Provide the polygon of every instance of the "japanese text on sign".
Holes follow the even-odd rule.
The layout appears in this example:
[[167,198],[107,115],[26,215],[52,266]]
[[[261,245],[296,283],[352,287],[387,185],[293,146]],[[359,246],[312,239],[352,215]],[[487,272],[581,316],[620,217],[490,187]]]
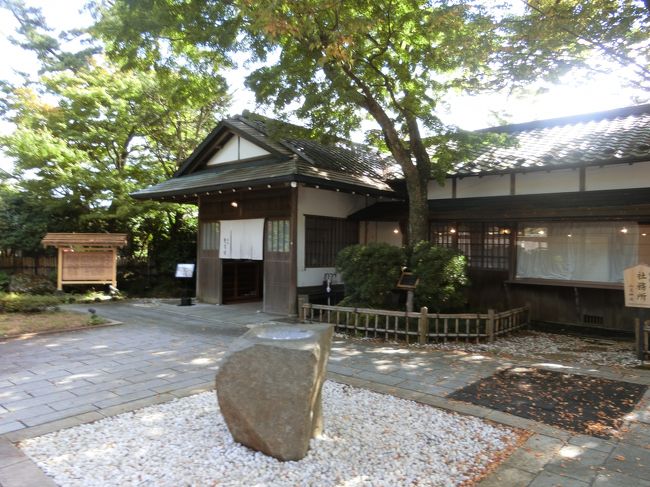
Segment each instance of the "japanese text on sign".
[[639,307],[650,308],[650,266],[646,265],[639,265],[626,269],[624,273],[625,305],[629,307]]

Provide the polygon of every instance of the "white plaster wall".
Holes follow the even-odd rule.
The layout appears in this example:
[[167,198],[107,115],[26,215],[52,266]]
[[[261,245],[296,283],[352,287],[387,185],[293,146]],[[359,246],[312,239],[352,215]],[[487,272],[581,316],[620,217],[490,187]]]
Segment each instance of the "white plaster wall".
[[586,170],[586,190],[602,190],[650,187],[650,162],[643,162],[632,164],[617,164],[600,167],[588,167]]
[[535,171],[528,173],[516,173],[515,190],[515,194],[519,195],[526,194],[558,193],[561,192],[576,192],[580,190],[580,171],[577,169],[566,169],[564,170],[556,170],[548,172],[544,171]]
[[[360,222],[360,236],[359,241],[364,244],[373,243],[386,243],[397,246],[402,246],[402,234],[400,230],[399,222],[388,222],[366,221],[364,222]],[[398,233],[394,233],[396,229]]]
[[476,176],[472,177],[467,177],[457,180],[456,192],[457,198],[481,197],[496,196],[504,196],[510,194],[510,175],[490,175],[481,177]]
[[207,166],[209,166],[246,159],[263,156],[269,154],[269,152],[254,144],[249,141],[238,136],[232,136],[226,143],[217,153],[213,155],[207,163]]
[[[332,273],[336,272],[334,267],[305,268],[305,215],[312,215],[343,218],[373,203],[374,199],[363,196],[334,191],[311,188],[299,187],[298,202],[297,254],[297,264],[298,272],[297,281],[299,287],[321,285],[324,273]],[[335,282],[340,282],[340,277]]]
[[452,182],[451,178],[447,178],[444,185],[442,187],[436,180],[429,181],[428,186],[428,199],[445,199],[452,198]]

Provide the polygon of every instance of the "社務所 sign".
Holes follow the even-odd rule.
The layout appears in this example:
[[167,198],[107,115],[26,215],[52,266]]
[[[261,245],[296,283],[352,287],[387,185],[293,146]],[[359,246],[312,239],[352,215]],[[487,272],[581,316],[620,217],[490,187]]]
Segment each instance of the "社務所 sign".
[[650,266],[641,264],[624,270],[624,276],[625,306],[630,307],[650,308]]

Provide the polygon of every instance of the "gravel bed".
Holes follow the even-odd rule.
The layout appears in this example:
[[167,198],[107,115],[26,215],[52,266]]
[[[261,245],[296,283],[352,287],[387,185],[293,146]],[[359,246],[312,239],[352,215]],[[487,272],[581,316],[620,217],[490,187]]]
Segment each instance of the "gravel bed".
[[472,352],[485,352],[519,357],[536,360],[544,359],[583,364],[581,365],[598,366],[636,367],[642,364],[636,357],[633,342],[592,337],[581,337],[569,335],[531,331],[524,331],[500,338],[491,343],[468,344],[452,342],[426,345],[426,348],[442,350],[456,350]]
[[429,406],[328,381],[323,388],[325,432],[313,441],[308,456],[298,462],[281,462],[234,443],[219,412],[215,394],[207,392],[23,441],[19,447],[61,486],[242,486],[463,486],[470,485],[509,453],[519,440],[518,432],[472,417],[449,413]]

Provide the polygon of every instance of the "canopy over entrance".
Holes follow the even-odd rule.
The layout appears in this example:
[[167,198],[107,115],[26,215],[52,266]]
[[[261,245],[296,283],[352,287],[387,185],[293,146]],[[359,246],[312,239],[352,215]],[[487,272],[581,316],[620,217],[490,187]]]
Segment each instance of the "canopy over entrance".
[[43,246],[54,246],[58,250],[57,273],[57,289],[62,290],[64,284],[109,284],[117,288],[116,272],[117,256],[117,249],[127,244],[127,234],[89,233],[48,233],[42,240]]

